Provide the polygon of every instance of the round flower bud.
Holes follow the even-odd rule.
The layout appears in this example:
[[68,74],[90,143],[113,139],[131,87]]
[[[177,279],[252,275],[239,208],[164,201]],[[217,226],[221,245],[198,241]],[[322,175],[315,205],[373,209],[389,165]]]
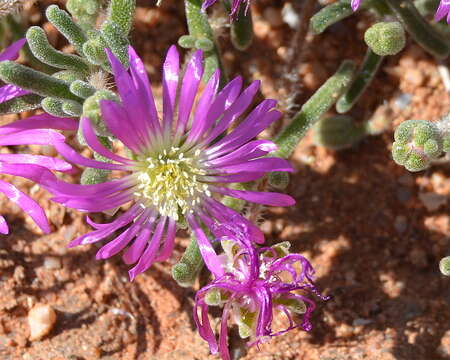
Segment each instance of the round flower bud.
[[446,276],[450,276],[450,256],[448,256],[441,259],[439,264],[439,268],[442,274]]
[[380,22],[370,27],[365,33],[364,38],[367,45],[373,52],[380,56],[394,55],[400,52],[405,46],[406,39],[405,38],[405,32],[402,26],[399,22]]
[[106,127],[105,123],[103,121],[101,116],[100,103],[101,100],[107,100],[118,101],[117,95],[112,92],[108,90],[99,90],[95,92],[96,93],[87,99],[86,99],[83,105],[83,110],[82,117],[86,117],[89,118],[96,131],[98,135],[105,136],[109,136],[111,135]]
[[340,115],[321,119],[314,127],[314,142],[318,145],[326,147],[334,150],[338,150],[350,147],[360,141],[366,134],[365,128],[354,123],[353,118],[343,115]]
[[421,120],[410,120],[402,123],[396,130],[394,135],[395,141],[392,148],[393,159],[397,164],[402,165],[409,171],[420,171],[425,169],[430,166],[431,161],[441,156],[443,149],[443,140],[437,126],[433,123]]

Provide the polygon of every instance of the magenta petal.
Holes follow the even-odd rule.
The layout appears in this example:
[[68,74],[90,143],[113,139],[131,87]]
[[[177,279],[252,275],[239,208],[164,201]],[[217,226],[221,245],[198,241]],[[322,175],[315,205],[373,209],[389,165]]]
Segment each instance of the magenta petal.
[[68,171],[72,169],[71,165],[65,161],[60,159],[47,156],[40,155],[20,154],[0,154],[0,162],[14,163],[19,164],[32,164],[39,165],[51,170],[59,171],[63,172]]
[[229,174],[236,173],[244,171],[249,172],[259,172],[257,171],[266,172],[281,171],[292,172],[293,168],[287,160],[279,158],[261,158],[256,160],[245,161],[239,164],[225,165],[218,165],[214,167],[211,167],[211,171],[216,171],[219,173],[224,173]]
[[204,10],[215,3],[218,0],[205,0],[202,5],[202,9]]
[[180,97],[178,109],[178,113],[177,132],[181,134],[185,129],[189,120],[194,101],[203,73],[202,61],[203,57],[201,50],[197,50],[188,62],[186,71],[182,81],[182,84],[180,92]]
[[93,231],[87,234],[85,234],[74,240],[69,243],[68,247],[72,247],[80,245],[84,245],[93,243],[99,241],[115,232],[117,230],[127,225],[141,213],[142,209],[138,205],[134,205],[127,211],[121,215],[115,220],[103,228],[98,230]]
[[450,1],[446,0],[441,0],[441,1],[437,10],[436,9],[435,17],[435,21],[439,21],[445,17],[446,15],[447,17],[447,22],[450,23]]
[[146,221],[141,227],[141,229],[137,237],[132,244],[127,250],[122,257],[123,261],[127,264],[132,264],[137,262],[141,256],[143,252],[146,245],[150,239],[153,231],[153,227],[155,222],[156,216],[155,212],[148,217]]
[[130,72],[134,83],[136,96],[132,96],[133,100],[132,104],[136,102],[136,104],[139,108],[139,116],[136,117],[135,122],[139,127],[142,134],[149,134],[149,128],[154,132],[160,132],[161,130],[157,111],[154,98],[148,77],[143,63],[133,48],[129,46]]
[[281,113],[277,111],[269,111],[276,105],[276,101],[268,99],[262,102],[248,115],[244,121],[240,124],[230,133],[226,135],[207,151],[209,157],[213,156],[214,157],[232,150],[242,145],[247,141],[252,139],[262,131],[268,127],[275,121],[281,117]]
[[112,164],[86,158],[81,155],[75,150],[68,145],[62,142],[56,142],[54,145],[55,149],[64,157],[70,161],[77,164],[88,167],[100,169],[113,170],[117,170],[126,171],[127,169],[125,165],[121,164]]
[[247,143],[235,150],[228,154],[222,156],[218,158],[212,160],[208,160],[205,164],[210,165],[228,165],[254,159],[260,157],[264,156],[269,153],[277,150],[277,146],[272,142],[268,140],[255,140]]
[[4,125],[0,127],[0,135],[6,135],[17,132],[25,130],[47,129],[68,130],[78,130],[78,121],[74,119],[69,118],[65,118],[55,117],[48,114],[44,113],[29,117],[25,119],[17,120],[8,124]]
[[49,186],[56,181],[56,177],[51,171],[44,167],[32,164],[11,164],[3,162],[0,162],[0,173],[18,176],[31,180],[45,187]]
[[213,128],[216,122],[223,114],[223,112],[231,106],[239,95],[243,82],[242,77],[238,76],[228,83],[219,93],[210,107],[208,113],[204,115],[204,123],[199,131],[202,133],[206,133],[211,129],[209,128]]
[[26,43],[26,39],[20,39],[12,44],[8,47],[2,52],[0,54],[0,61],[11,60],[15,60],[18,56],[21,49],[24,45]]
[[52,130],[46,129],[38,129],[36,130],[24,130],[19,132],[6,135],[0,137],[0,145],[6,146],[19,145],[53,145],[56,143],[65,141],[65,137],[61,134]]
[[33,200],[25,194],[12,185],[4,181],[0,180],[0,192],[6,195],[9,200],[17,204],[24,212],[28,214],[41,229],[46,233],[50,233],[50,227],[45,214],[44,210]]
[[355,11],[359,8],[361,1],[362,0],[352,0],[351,2],[351,6],[353,10],[354,11]]
[[4,217],[2,216],[0,216],[0,233],[5,235],[9,233],[9,228],[7,223]]
[[216,276],[222,276],[224,273],[220,260],[211,244],[211,243],[195,219],[192,215],[188,215],[187,218],[193,232],[194,232],[199,248],[200,252],[205,263],[209,270]]
[[207,127],[207,123],[205,117],[211,107],[214,98],[218,90],[220,82],[220,71],[218,68],[214,73],[209,80],[207,85],[203,91],[200,99],[196,107],[193,123],[189,133],[187,142],[193,142],[197,141]]
[[59,181],[52,183],[49,190],[54,194],[58,196],[70,196],[82,198],[91,198],[95,196],[100,197],[104,197],[126,189],[131,187],[134,185],[134,181],[128,177],[124,177],[124,178],[112,180],[103,183],[86,185],[66,183],[62,181]]
[[169,48],[163,67],[163,77],[162,81],[163,85],[163,125],[165,130],[170,130],[175,110],[176,97],[179,78],[179,54],[174,44]]
[[295,199],[288,195],[279,193],[250,191],[238,190],[214,186],[209,186],[210,190],[217,192],[223,195],[227,195],[233,197],[260,204],[274,206],[291,206],[295,204]]
[[23,96],[31,93],[30,91],[24,90],[16,86],[11,84],[8,84],[0,88],[0,103],[2,103],[17,97]]
[[219,340],[219,351],[222,358],[222,360],[231,360],[228,348],[227,340],[228,328],[228,319],[231,306],[232,302],[230,301],[228,302],[227,302],[225,306],[222,314],[220,331]]
[[135,223],[134,223],[120,235],[116,238],[105,245],[97,252],[96,257],[97,260],[102,259],[106,259],[115,255],[125,248],[128,244],[141,229],[142,222],[148,217],[143,213]]
[[157,262],[161,262],[166,260],[172,255],[175,244],[176,228],[176,223],[173,219],[169,218],[168,219],[168,227],[167,229],[163,247],[158,255],[155,260]]
[[208,182],[225,183],[230,183],[247,182],[254,181],[258,179],[259,179],[265,175],[265,172],[242,172],[242,173],[227,175],[223,175],[225,176],[219,175],[205,176],[201,177],[201,180]]
[[140,135],[133,126],[132,122],[129,118],[127,113],[122,106],[113,101],[104,100],[100,102],[102,115],[107,127],[115,137],[121,141],[125,145],[134,152],[139,153],[142,148],[146,146],[146,139],[141,138]]
[[215,139],[225,131],[238,117],[244,113],[244,112],[252,102],[254,97],[259,89],[260,85],[260,81],[256,80],[249,85],[233,103],[225,112],[223,116],[216,125],[212,129],[205,140],[203,140],[203,143],[209,143]]
[[140,258],[138,263],[129,272],[130,281],[133,281],[136,276],[141,273],[147,270],[154,263],[164,230],[165,227],[166,217],[160,219],[157,225],[152,238],[146,249]]
[[[193,319],[196,324],[199,331],[200,336],[208,342],[210,348],[211,354],[216,354],[218,350],[218,346],[217,341],[214,335],[208,316],[208,306],[203,302],[205,301],[199,297],[203,295],[199,292],[196,296],[194,309],[193,310]],[[201,311],[201,322],[198,314],[199,307]]]
[[81,118],[81,126],[85,139],[88,144],[94,151],[103,156],[112,160],[125,164],[129,164],[133,163],[133,161],[115,154],[108,149],[103,146],[99,141],[96,135],[88,118]]

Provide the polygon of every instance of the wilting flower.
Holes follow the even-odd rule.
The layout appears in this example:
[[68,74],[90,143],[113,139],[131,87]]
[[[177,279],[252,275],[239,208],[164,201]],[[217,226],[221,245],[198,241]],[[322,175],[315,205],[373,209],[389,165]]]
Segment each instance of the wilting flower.
[[[16,86],[11,84],[7,84],[0,88],[0,103],[7,101],[13,98],[28,94],[30,92],[23,90]],[[1,53],[0,54],[0,61],[11,60],[15,60],[18,56],[20,50],[24,45],[26,43],[26,39],[20,39],[12,44]]]
[[[223,224],[218,226],[217,232],[225,235],[220,238],[224,254],[217,257],[218,267],[211,269],[214,279],[211,283],[199,290],[195,297],[194,319],[199,330],[200,336],[208,342],[212,353],[219,352],[224,360],[230,359],[227,343],[227,336],[228,320],[237,325],[241,338],[249,338],[248,345],[253,345],[263,343],[276,336],[298,327],[308,331],[312,328],[310,319],[315,306],[314,302],[306,296],[306,293],[314,293],[324,300],[329,299],[320,295],[317,291],[312,280],[314,271],[311,265],[301,254],[289,254],[289,242],[284,242],[271,247],[256,248],[253,243],[245,227],[238,228]],[[208,306],[219,306],[223,308],[218,344],[208,318]],[[276,310],[286,316],[286,327],[282,329],[272,330],[272,323]],[[298,316],[302,316],[301,323],[294,320]]]
[[438,8],[435,15],[435,19],[436,21],[440,21],[442,19],[446,16],[447,16],[447,23],[449,23],[450,25],[450,0],[441,0]]
[[94,185],[79,185],[60,182],[52,189],[56,196],[53,200],[70,207],[89,212],[99,212],[117,208],[131,202],[131,208],[109,224],[96,224],[89,221],[96,230],[75,239],[69,246],[98,242],[122,228],[122,233],[99,250],[97,254],[98,260],[111,257],[130,245],[123,255],[124,261],[129,264],[137,263],[129,272],[131,279],[151,266],[152,262],[166,260],[172,253],[177,222],[185,220],[196,235],[203,256],[207,264],[214,260],[207,255],[214,251],[201,225],[212,228],[214,223],[235,217],[236,223],[247,225],[256,241],[263,242],[263,236],[259,229],[235,211],[223,205],[212,193],[225,195],[265,205],[286,206],[296,203],[289,195],[233,189],[223,184],[253,181],[272,171],[291,171],[292,167],[286,160],[264,156],[277,148],[271,141],[252,139],[281,116],[274,108],[276,100],[264,100],[233,130],[226,135],[227,130],[247,110],[259,88],[259,81],[254,82],[241,92],[242,79],[238,76],[218,92],[220,72],[214,72],[194,107],[203,72],[201,51],[197,51],[187,64],[184,77],[180,78],[179,54],[173,45],[168,52],[163,68],[163,101],[162,120],[160,121],[143,63],[131,47],[129,51],[131,65],[128,72],[108,50],[109,57],[122,104],[107,100],[100,102],[104,121],[109,131],[133,153],[129,158],[117,155],[100,144],[88,118],[81,119],[81,127],[87,143],[93,150],[115,163],[106,163],[84,158],[66,144],[59,144],[57,149],[66,159],[88,167],[126,172],[121,178]]
[[[67,118],[57,118],[47,114],[41,114],[17,121],[0,127],[0,146],[31,145],[53,145],[57,142],[64,142],[64,136],[57,132],[50,129],[69,130],[76,130],[78,125],[75,120]],[[42,155],[24,154],[12,154],[0,153],[0,173],[18,176],[31,180],[46,187],[50,182],[57,181],[51,170],[64,172],[72,169],[71,165],[60,159]],[[46,233],[50,232],[50,228],[44,211],[35,201],[12,185],[0,179],[0,192],[2,193],[15,203],[34,220],[37,225]],[[8,226],[3,216],[0,216],[0,233],[5,234],[9,233]]]
[[[237,15],[241,5],[244,2],[246,2],[246,7],[245,11],[247,12],[250,5],[250,0],[229,0],[231,4],[231,10],[230,15],[233,20]],[[205,9],[214,4],[217,0],[205,0],[203,3],[202,8]]]

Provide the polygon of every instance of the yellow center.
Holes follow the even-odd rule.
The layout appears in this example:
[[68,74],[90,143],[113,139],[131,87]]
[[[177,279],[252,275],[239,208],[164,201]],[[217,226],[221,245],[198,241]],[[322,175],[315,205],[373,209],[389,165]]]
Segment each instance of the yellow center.
[[199,168],[192,157],[184,157],[184,153],[179,152],[179,148],[172,147],[169,152],[165,150],[156,157],[148,157],[140,161],[137,174],[138,184],[138,190],[134,193],[140,200],[143,206],[149,206],[150,204],[156,207],[162,216],[168,216],[175,220],[179,220],[179,214],[184,215],[189,212],[192,213],[195,206],[199,203],[201,194],[211,195],[208,189],[208,185],[199,181],[198,176],[205,175],[207,172]]

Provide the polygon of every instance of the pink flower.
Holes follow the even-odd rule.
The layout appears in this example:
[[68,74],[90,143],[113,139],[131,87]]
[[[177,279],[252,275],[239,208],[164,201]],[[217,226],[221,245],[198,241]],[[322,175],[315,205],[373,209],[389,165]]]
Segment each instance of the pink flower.
[[180,69],[180,60],[176,46],[169,49],[163,68],[163,111],[159,115],[143,63],[133,48],[129,48],[130,66],[128,70],[108,51],[110,61],[122,104],[112,101],[101,101],[102,116],[109,131],[133,153],[130,157],[122,157],[103,147],[98,140],[88,118],[81,119],[81,128],[87,143],[96,152],[112,160],[111,164],[83,157],[66,144],[58,143],[57,149],[66,159],[87,167],[120,171],[123,175],[113,180],[93,185],[81,185],[58,182],[52,190],[56,196],[53,200],[69,207],[88,212],[102,212],[130,203],[131,207],[109,224],[93,224],[95,230],[72,241],[70,246],[89,244],[103,240],[120,229],[121,234],[101,248],[97,254],[98,259],[108,258],[124,250],[123,260],[129,264],[136,264],[129,272],[131,279],[149,268],[153,262],[166,260],[172,253],[177,223],[185,221],[194,233],[206,264],[210,269],[218,267],[213,258],[208,255],[215,252],[202,228],[213,228],[215,224],[234,217],[235,223],[248,225],[257,242],[264,242],[263,233],[243,216],[222,204],[216,197],[223,195],[261,204],[276,206],[292,206],[296,200],[285,194],[233,189],[226,184],[254,181],[273,171],[292,171],[291,165],[284,159],[265,156],[277,148],[272,141],[253,139],[282,115],[274,109],[277,101],[266,99],[250,112],[234,130],[226,131],[249,110],[261,82],[255,81],[242,91],[242,78],[237,77],[219,91],[220,72],[216,70],[198,98],[203,71],[202,51],[196,51],[187,63],[183,74]]

